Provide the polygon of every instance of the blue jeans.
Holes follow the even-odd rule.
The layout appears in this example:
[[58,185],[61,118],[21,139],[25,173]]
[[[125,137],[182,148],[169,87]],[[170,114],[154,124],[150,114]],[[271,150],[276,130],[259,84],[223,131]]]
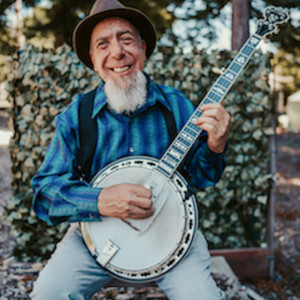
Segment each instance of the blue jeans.
[[[89,299],[98,291],[111,280],[111,276],[103,269],[99,266],[89,252],[83,241],[80,230],[77,224],[73,224],[57,247],[55,251],[45,267],[40,273],[38,278],[34,284],[34,288],[30,296],[34,300],[60,300],[71,299],[76,300]],[[189,253],[183,261],[162,278],[156,281],[157,286],[162,289],[169,300],[217,300],[225,299],[225,294],[216,285],[210,273],[210,256],[207,248],[207,244],[201,232],[197,232],[195,241]]]

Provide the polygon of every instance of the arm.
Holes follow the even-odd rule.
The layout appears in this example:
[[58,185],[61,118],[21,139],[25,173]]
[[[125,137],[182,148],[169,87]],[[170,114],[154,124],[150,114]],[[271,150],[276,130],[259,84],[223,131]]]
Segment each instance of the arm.
[[80,180],[80,177],[76,170],[78,163],[79,138],[78,133],[78,105],[73,103],[66,112],[58,116],[56,120],[56,129],[52,140],[48,148],[44,161],[36,174],[32,180],[32,186],[34,191],[33,208],[39,218],[52,225],[67,221],[73,222],[82,221],[100,221],[102,216],[107,216],[125,218],[146,218],[153,214],[154,210],[151,200],[151,191],[141,186],[136,186],[128,184],[118,185],[107,188],[94,188],[90,186],[88,182]]
[[225,153],[227,144],[228,132],[230,117],[224,108],[219,104],[208,104],[201,107],[203,112],[200,118],[195,121],[195,124],[201,127],[206,132],[200,136],[198,147],[190,163],[189,168],[190,174],[192,174],[191,179],[191,183],[197,187],[201,188],[213,185],[217,183],[221,176],[225,167]]
[[224,152],[226,145],[228,136],[228,132],[230,117],[222,105],[218,104],[209,104],[201,106],[203,112],[200,118],[195,121],[195,124],[199,126],[208,133],[208,139],[207,143],[210,150],[216,153],[220,153]]
[[[229,115],[220,104],[210,104],[201,106],[203,113],[199,119],[195,121],[195,124],[201,127],[204,131],[196,142],[188,154],[185,162],[185,166],[190,176],[190,181],[192,185],[198,188],[201,188],[214,185],[217,183],[221,176],[225,167],[225,155],[229,122]],[[169,87],[161,86],[165,93],[168,99],[177,124],[177,128],[180,129],[185,125],[195,108],[193,104],[179,91]]]
[[100,189],[94,189],[86,182],[80,180],[79,175],[76,171],[78,147],[79,143],[76,127],[76,106],[73,102],[67,113],[60,115],[56,118],[56,130],[49,146],[44,160],[38,171],[32,180],[32,186],[34,191],[33,208],[38,217],[49,224],[54,225],[64,221],[82,221],[90,219],[100,220],[100,216],[97,207],[97,199]]

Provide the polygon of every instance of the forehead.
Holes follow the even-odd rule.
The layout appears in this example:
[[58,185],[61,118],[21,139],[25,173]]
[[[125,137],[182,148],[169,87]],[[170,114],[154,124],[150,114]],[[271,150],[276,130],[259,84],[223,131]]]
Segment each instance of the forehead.
[[131,32],[135,35],[138,35],[138,32],[134,25],[127,20],[122,18],[117,17],[113,17],[111,18],[107,18],[99,22],[94,28],[92,32],[91,38],[96,35],[105,35],[112,34],[119,31],[127,31]]

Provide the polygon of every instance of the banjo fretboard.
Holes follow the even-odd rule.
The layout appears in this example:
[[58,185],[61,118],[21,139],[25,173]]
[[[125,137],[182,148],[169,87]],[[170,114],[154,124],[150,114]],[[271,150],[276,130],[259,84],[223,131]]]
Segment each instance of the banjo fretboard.
[[201,107],[206,104],[211,103],[221,103],[222,101],[228,93],[234,83],[237,79],[256,49],[262,38],[258,35],[254,34],[247,40],[227,69],[219,77],[206,95],[175,139],[166,151],[158,163],[157,170],[170,178],[177,169],[190,149],[198,138],[202,131],[199,126],[194,125],[194,121],[202,115]]

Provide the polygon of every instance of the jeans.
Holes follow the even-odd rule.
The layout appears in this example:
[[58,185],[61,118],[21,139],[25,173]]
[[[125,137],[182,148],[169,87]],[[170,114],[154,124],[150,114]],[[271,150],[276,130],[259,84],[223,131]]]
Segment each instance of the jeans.
[[[77,224],[73,224],[57,247],[55,251],[43,270],[41,271],[30,296],[34,300],[60,300],[71,299],[76,300],[89,299],[105,285],[111,280],[111,276],[103,269],[99,266],[89,252],[83,241],[80,230]],[[197,232],[195,240],[191,249],[187,256],[173,269],[164,276],[156,281],[157,286],[162,289],[169,300],[218,300],[225,299],[225,294],[216,285],[210,273],[210,255],[207,248],[207,244],[201,232]]]

